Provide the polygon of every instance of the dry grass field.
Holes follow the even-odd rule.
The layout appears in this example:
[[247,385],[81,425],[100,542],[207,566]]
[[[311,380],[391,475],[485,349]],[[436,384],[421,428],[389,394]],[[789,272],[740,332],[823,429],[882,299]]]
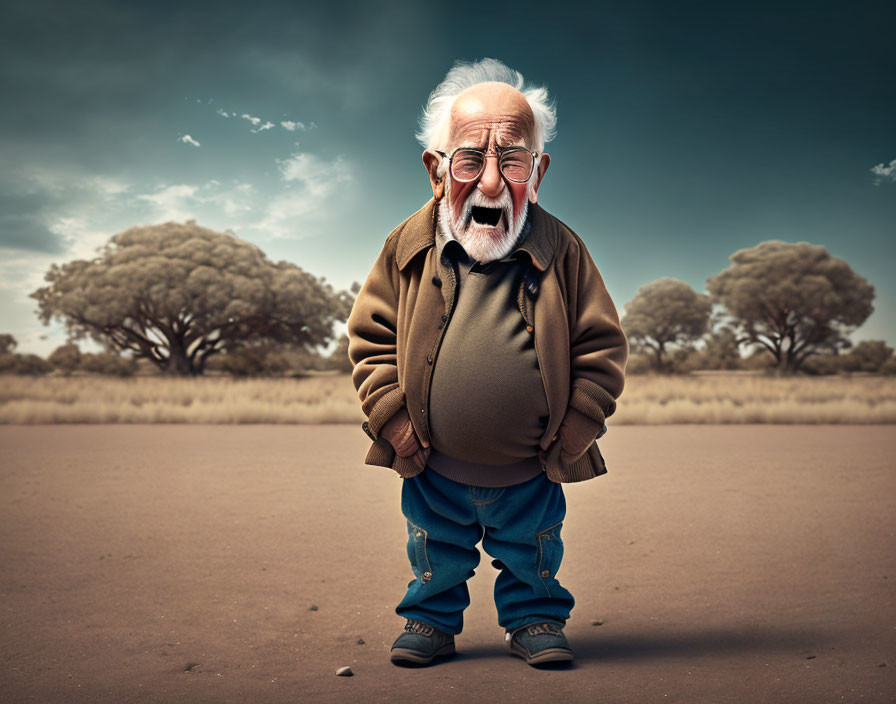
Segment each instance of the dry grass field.
[[[168,423],[257,424],[360,423],[364,419],[349,374],[336,374],[297,379],[236,379],[221,377],[186,379],[139,377],[127,379],[93,376],[71,378],[0,376],[0,424],[87,423]],[[864,377],[778,378],[734,373],[680,377],[630,376],[612,425],[711,424],[881,424],[896,422],[896,377]]]

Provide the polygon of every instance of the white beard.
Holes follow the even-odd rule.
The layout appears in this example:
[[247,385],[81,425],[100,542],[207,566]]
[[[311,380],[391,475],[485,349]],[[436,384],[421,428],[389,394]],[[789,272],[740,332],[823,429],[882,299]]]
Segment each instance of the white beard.
[[[459,218],[455,220],[447,198],[442,199],[439,204],[439,224],[446,237],[457,240],[472,259],[483,263],[503,258],[511,252],[525,223],[528,210],[528,198],[510,228],[506,227],[512,218],[512,202],[509,190],[505,189],[497,200],[488,198],[475,188],[465,202]],[[501,208],[503,213],[496,228],[481,225],[472,220],[472,206]],[[503,234],[495,236],[496,229]]]

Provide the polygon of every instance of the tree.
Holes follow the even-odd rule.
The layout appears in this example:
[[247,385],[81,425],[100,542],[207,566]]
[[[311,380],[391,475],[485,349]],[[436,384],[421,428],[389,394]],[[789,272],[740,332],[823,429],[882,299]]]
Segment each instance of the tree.
[[716,301],[725,306],[738,332],[738,343],[742,345],[758,345],[773,356],[778,372],[796,373],[807,358],[824,351],[835,351],[849,346],[848,333],[866,320],[873,310],[874,288],[862,277],[854,272],[844,260],[831,256],[825,247],[808,244],[770,241],[731,254],[729,267],[707,280],[707,289]]
[[741,360],[735,331],[728,326],[722,326],[707,336],[705,349],[703,351],[702,356],[706,369],[723,370],[731,370],[740,368]]
[[84,371],[110,376],[131,377],[137,372],[137,364],[135,359],[124,357],[114,352],[102,352],[95,354],[89,353],[82,355],[80,366]]
[[672,356],[671,365],[675,372],[688,372],[700,370],[729,370],[740,369],[743,364],[734,333],[729,327],[723,326],[706,334],[702,340],[704,344],[701,348],[683,349],[679,350]]
[[687,283],[671,278],[663,278],[640,287],[633,299],[626,304],[622,324],[624,331],[634,346],[650,350],[653,356],[655,369],[662,372],[667,370],[667,346],[690,343],[699,338],[707,331],[711,312],[711,303],[708,296],[696,293]]
[[79,367],[81,360],[81,354],[77,345],[73,343],[67,343],[56,348],[49,356],[47,360],[54,368],[61,371],[68,376]]
[[6,333],[0,335],[0,373],[27,375],[43,375],[52,371],[52,367],[47,361],[35,354],[20,354],[13,351],[17,346],[17,342],[13,335]]
[[257,247],[234,236],[232,232],[220,233],[201,227],[191,220],[184,223],[169,222],[161,225],[133,227],[112,237],[96,259],[51,266],[44,279],[50,284],[30,294],[39,302],[39,316],[46,325],[54,318],[64,319],[71,340],[88,336],[109,348],[149,359],[165,372],[180,375],[202,374],[209,358],[241,344],[265,339],[302,346],[325,344],[333,337],[332,322],[347,320],[353,299],[346,291],[335,293],[330,285],[288,262],[271,263]]
[[315,367],[319,356],[314,349],[298,348],[294,346],[275,343],[269,340],[264,340],[238,346],[230,350],[215,361],[214,368],[225,371],[235,376],[272,376],[299,375]]
[[17,346],[17,342],[13,335],[5,333],[0,335],[0,354],[12,354],[14,350]]
[[10,373],[22,375],[42,375],[52,372],[52,367],[46,360],[35,354],[26,353],[28,354],[0,354],[0,372],[5,373]]
[[864,372],[877,373],[893,354],[893,348],[889,347],[885,341],[880,340],[866,341],[858,342],[843,359],[843,367],[846,371],[855,372]]
[[337,345],[329,356],[327,363],[327,367],[338,371],[348,373],[352,372],[354,367],[348,355],[348,350],[349,340],[348,335],[344,333],[340,338]]

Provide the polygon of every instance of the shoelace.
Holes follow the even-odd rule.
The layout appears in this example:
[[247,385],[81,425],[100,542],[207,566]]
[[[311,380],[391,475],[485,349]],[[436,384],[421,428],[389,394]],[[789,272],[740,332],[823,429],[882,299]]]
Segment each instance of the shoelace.
[[432,635],[434,631],[434,628],[420,621],[409,619],[405,626],[405,630],[411,633],[419,634],[427,637]]
[[505,641],[510,642],[516,634],[525,628],[528,633],[533,636],[542,634],[547,635],[552,635],[563,636],[561,628],[551,623],[543,622],[534,624],[511,631],[505,631]]
[[527,632],[533,636],[542,634],[549,635],[555,635],[557,636],[562,635],[562,631],[555,625],[550,623],[539,623],[537,624],[533,624],[527,627]]

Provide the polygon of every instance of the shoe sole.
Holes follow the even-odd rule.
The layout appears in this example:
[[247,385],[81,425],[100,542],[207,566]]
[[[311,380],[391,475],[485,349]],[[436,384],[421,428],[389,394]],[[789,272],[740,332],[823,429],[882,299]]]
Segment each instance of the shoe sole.
[[531,655],[522,647],[513,642],[511,645],[511,654],[525,660],[530,665],[535,665],[553,662],[568,662],[573,660],[573,654],[571,650],[560,648],[551,648],[541,651],[534,655]]
[[447,643],[437,650],[430,656],[423,655],[420,652],[404,648],[396,648],[391,651],[390,660],[395,663],[409,662],[415,664],[428,664],[439,658],[445,658],[455,655],[456,651],[454,643]]

